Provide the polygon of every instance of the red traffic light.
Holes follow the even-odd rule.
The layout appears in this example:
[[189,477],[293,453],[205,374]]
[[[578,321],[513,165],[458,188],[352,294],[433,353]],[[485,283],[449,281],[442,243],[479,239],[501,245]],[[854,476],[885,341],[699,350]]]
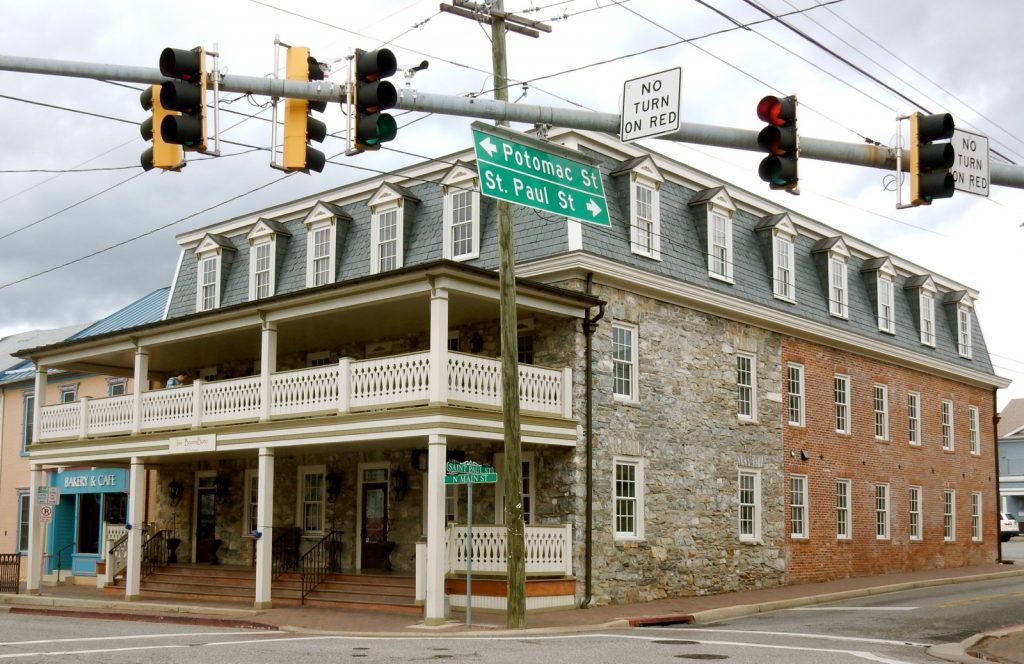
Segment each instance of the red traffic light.
[[796,119],[795,104],[792,97],[786,97],[766,96],[760,100],[757,106],[757,115],[759,119],[775,126],[784,126]]

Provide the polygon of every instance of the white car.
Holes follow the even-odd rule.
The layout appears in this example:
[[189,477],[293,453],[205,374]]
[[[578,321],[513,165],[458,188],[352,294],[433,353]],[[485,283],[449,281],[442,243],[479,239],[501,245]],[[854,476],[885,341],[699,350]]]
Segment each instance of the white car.
[[1006,542],[1020,533],[1020,527],[1017,521],[1008,513],[1004,512],[1000,514],[1000,538],[1002,542]]

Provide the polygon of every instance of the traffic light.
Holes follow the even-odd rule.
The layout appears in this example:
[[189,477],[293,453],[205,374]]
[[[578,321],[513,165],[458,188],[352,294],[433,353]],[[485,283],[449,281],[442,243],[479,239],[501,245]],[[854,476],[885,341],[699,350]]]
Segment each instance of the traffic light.
[[397,102],[397,93],[393,84],[383,79],[393,75],[397,70],[397,62],[393,53],[386,48],[367,52],[356,48],[350,77],[351,95],[350,117],[352,118],[352,135],[356,148],[363,150],[378,150],[381,143],[393,140],[397,133],[397,125],[395,119],[389,114],[380,112],[394,107]]
[[[286,171],[323,171],[326,159],[324,153],[309,146],[308,141],[322,142],[328,133],[325,123],[309,115],[310,111],[324,112],[327,102],[290,98],[285,99],[284,133],[282,165]],[[286,76],[287,80],[314,81],[324,79],[324,72],[317,60],[310,56],[308,47],[287,47]]]
[[759,146],[770,154],[760,162],[758,173],[762,180],[769,183],[771,189],[797,193],[799,145],[797,131],[797,101],[795,96],[784,97],[766,96],[757,104],[757,117],[770,124],[759,132],[757,139]]
[[912,203],[916,205],[929,205],[933,199],[953,197],[955,187],[955,180],[949,169],[954,164],[955,152],[952,142],[934,143],[934,141],[952,138],[956,126],[952,117],[949,113],[926,115],[913,113],[910,117],[910,161],[909,165]]
[[140,125],[140,133],[145,140],[152,141],[153,145],[141,154],[141,164],[144,170],[148,171],[154,168],[160,168],[166,170],[178,170],[184,165],[182,150],[180,146],[164,141],[159,129],[164,118],[176,114],[163,107],[160,101],[160,85],[154,85],[145,89],[140,96],[140,102],[144,110],[151,112],[151,116]]
[[201,46],[191,50],[165,48],[160,55],[159,66],[162,75],[173,78],[160,86],[160,103],[166,109],[180,112],[164,117],[159,126],[160,134],[165,142],[183,146],[187,150],[206,151],[206,78],[204,70],[205,51]]

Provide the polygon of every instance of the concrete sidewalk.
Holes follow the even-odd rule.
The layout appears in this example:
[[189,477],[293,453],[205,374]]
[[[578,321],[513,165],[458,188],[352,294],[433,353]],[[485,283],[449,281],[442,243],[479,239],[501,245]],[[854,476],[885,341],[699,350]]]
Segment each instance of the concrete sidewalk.
[[[279,629],[292,632],[326,634],[403,635],[495,634],[502,633],[526,634],[624,628],[646,624],[705,623],[782,609],[824,603],[916,588],[1024,575],[1024,568],[993,564],[953,569],[927,570],[697,597],[659,600],[645,603],[609,605],[528,615],[527,629],[506,633],[504,616],[474,611],[472,627],[464,625],[465,615],[457,611],[446,625],[428,628],[415,616],[378,612],[312,607],[285,607],[259,611],[242,605],[194,601],[183,603],[164,601],[127,602],[87,586],[44,587],[40,595],[0,595],[0,610],[22,613],[39,613],[263,629]],[[975,652],[1009,664],[1024,664],[1024,624],[935,649],[934,655],[951,661],[978,662],[968,653]]]

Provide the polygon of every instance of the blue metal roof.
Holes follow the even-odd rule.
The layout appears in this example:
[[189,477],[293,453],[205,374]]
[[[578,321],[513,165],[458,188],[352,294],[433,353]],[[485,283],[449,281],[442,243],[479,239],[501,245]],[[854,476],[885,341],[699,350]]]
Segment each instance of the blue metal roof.
[[170,291],[170,287],[164,287],[149,294],[104,318],[66,339],[75,340],[156,322],[162,320],[164,311]]

